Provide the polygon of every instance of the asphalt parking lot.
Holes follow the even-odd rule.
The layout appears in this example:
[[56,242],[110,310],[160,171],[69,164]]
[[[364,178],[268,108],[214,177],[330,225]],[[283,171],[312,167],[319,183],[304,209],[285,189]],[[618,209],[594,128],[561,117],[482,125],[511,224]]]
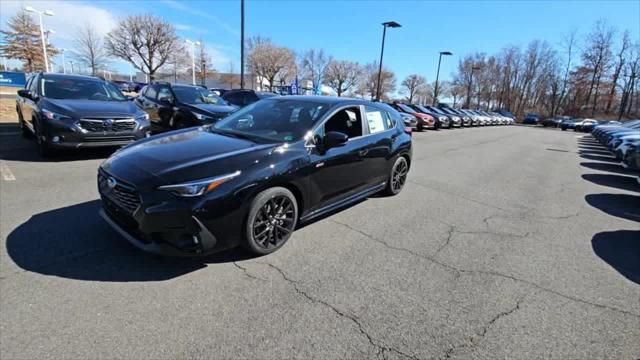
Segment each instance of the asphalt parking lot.
[[398,197],[374,197],[298,230],[284,248],[268,257],[252,258],[240,251],[230,251],[203,259],[169,259],[143,254],[124,242],[100,219],[95,169],[109,152],[95,151],[85,154],[68,154],[46,161],[39,160],[33,143],[19,137],[14,126],[3,126],[0,135],[2,165],[0,219],[3,245],[0,249],[0,352],[2,359],[23,358],[261,358],[361,358],[460,359],[603,358],[640,358],[640,186],[586,135],[547,129],[518,126],[447,130],[414,134],[414,156],[408,184]]

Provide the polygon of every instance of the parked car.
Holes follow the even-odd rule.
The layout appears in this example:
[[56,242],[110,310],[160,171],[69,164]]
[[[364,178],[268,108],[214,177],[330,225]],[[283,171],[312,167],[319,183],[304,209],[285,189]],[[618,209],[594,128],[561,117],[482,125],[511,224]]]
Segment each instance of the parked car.
[[417,118],[417,123],[416,128],[418,131],[422,131],[426,128],[430,128],[434,129],[436,125],[436,121],[432,116],[422,113],[418,111],[409,104],[395,103],[389,103],[388,105],[392,107],[396,110],[403,113],[409,114]]
[[537,125],[540,119],[540,117],[538,114],[534,113],[527,113],[524,118],[523,120],[523,124],[528,124]]
[[199,86],[185,85],[174,85],[167,83],[155,83],[147,86],[135,100],[148,115],[155,132],[210,124],[218,121],[237,109],[237,107],[229,104],[220,97],[215,95],[205,88]]
[[435,120],[434,130],[436,130],[442,127],[449,128],[451,124],[449,117],[429,109],[423,105],[416,104],[411,106],[419,112],[432,116]]
[[423,106],[430,111],[431,111],[440,116],[445,116],[447,117],[449,121],[449,125],[447,126],[443,126],[443,128],[445,127],[449,129],[451,129],[455,127],[460,127],[461,125],[461,119],[460,117],[449,114],[436,107],[430,106],[425,106],[427,105]]
[[37,73],[29,78],[24,89],[18,91],[16,98],[16,109],[23,136],[34,135],[41,155],[46,157],[55,149],[66,148],[70,149],[105,146],[121,146],[138,139],[142,139],[149,134],[150,128],[148,117],[135,103],[123,95],[118,88],[111,83],[96,77],[50,73]]
[[281,96],[261,100],[239,110],[212,126],[180,130],[154,136],[121,149],[103,163],[98,170],[98,187],[102,201],[101,215],[119,234],[141,249],[149,252],[179,255],[197,255],[210,253],[240,245],[257,254],[266,254],[276,251],[285,244],[298,224],[306,223],[379,192],[395,195],[403,189],[411,163],[412,148],[411,139],[398,113],[384,104],[346,98],[311,96]]
[[516,119],[515,115],[512,114],[509,110],[503,109],[499,109],[495,111],[503,116],[507,117],[513,120],[513,124],[514,123]]
[[575,129],[575,124],[578,122],[582,121],[582,119],[565,119],[560,123],[560,127],[562,131],[565,131],[569,129]]
[[219,88],[209,88],[210,91],[219,96],[221,96],[230,91],[229,89]]
[[457,110],[446,106],[442,106],[440,107],[439,107],[442,111],[450,115],[454,116],[458,118],[460,122],[460,126],[462,127],[466,126],[467,127],[471,126],[472,120],[471,122],[471,117],[463,113],[458,112]]
[[132,84],[133,86],[132,91],[135,92],[140,92],[142,89],[143,88],[148,85],[147,83],[137,82],[133,82]]
[[640,172],[640,144],[637,144],[630,146],[623,159],[622,166],[625,168],[633,170]]
[[575,123],[574,130],[575,131],[591,132],[594,126],[598,124],[598,121],[593,119],[585,119],[583,120]]
[[131,82],[114,80],[110,82],[120,89],[120,91],[129,92],[133,91],[134,86],[130,83]]
[[221,95],[222,98],[231,104],[239,107],[243,107],[253,103],[259,100],[280,95],[270,92],[265,92],[250,90],[244,89],[246,90],[230,90]]

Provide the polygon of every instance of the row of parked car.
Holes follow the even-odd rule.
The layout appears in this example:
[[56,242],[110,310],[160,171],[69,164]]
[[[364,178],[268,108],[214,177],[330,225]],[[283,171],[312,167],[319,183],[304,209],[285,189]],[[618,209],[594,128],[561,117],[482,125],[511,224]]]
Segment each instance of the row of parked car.
[[492,112],[477,110],[452,108],[444,105],[437,107],[426,105],[395,102],[388,104],[400,113],[407,127],[415,128],[418,132],[427,129],[431,129],[436,130],[442,128],[454,128],[478,126],[501,125],[511,125],[515,122],[514,118],[497,112]]
[[593,129],[592,134],[600,143],[607,147],[617,159],[621,161],[623,167],[640,172],[640,120],[634,120],[619,124],[614,124],[598,125]]

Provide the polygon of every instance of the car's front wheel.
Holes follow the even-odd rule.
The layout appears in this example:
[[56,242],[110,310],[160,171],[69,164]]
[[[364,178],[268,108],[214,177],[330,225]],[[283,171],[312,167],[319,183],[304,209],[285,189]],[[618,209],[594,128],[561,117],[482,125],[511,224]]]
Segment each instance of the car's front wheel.
[[406,181],[407,176],[409,169],[409,165],[407,159],[403,156],[399,156],[396,160],[391,170],[385,191],[386,194],[391,196],[396,195],[402,190]]
[[245,240],[242,245],[248,250],[259,255],[263,255],[271,253],[282,247],[290,237],[296,226],[298,217],[298,209],[295,196],[288,189],[281,187],[275,187],[264,190],[255,197],[251,203],[249,213],[245,225]]
[[38,124],[37,121],[33,121],[34,127],[34,131],[36,139],[37,147],[39,155],[44,158],[48,157],[52,154],[52,150],[48,144],[46,142]]

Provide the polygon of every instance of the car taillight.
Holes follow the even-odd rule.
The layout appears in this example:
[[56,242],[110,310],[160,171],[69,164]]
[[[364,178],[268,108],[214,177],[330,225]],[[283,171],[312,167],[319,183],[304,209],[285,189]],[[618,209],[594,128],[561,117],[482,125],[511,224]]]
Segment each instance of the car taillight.
[[404,132],[410,135],[411,137],[412,135],[412,128],[410,127],[404,127]]

